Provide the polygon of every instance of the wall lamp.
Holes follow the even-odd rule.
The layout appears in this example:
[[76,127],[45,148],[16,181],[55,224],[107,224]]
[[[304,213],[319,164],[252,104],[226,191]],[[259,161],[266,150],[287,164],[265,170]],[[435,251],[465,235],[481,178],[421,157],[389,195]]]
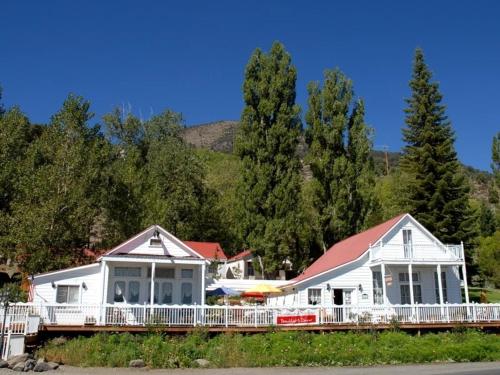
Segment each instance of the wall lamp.
[[82,288],[85,290],[87,290],[87,286],[85,282],[82,282]]
[[331,286],[328,282],[326,285],[327,292],[328,291],[332,290],[331,289]]
[[358,286],[359,291],[362,292],[363,292],[363,288],[361,282]]
[[54,290],[56,287],[56,285],[54,281],[51,281],[51,285]]

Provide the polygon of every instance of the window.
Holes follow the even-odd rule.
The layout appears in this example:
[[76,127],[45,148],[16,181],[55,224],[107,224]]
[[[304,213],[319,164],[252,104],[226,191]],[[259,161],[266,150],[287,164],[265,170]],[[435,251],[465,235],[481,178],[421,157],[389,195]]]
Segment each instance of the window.
[[192,279],[193,277],[193,269],[182,269],[181,272],[181,278],[186,279]]
[[140,282],[138,281],[130,281],[128,284],[129,293],[128,294],[128,302],[131,303],[137,303],[139,302],[140,290]]
[[150,241],[150,246],[153,247],[161,247],[162,243],[161,239],[159,238],[151,238]]
[[[159,284],[158,282],[154,282],[154,294],[153,303],[156,304],[158,303],[159,299],[160,292],[159,288]],[[148,298],[147,303],[151,303],[151,283],[148,283]]]
[[[155,271],[155,278],[172,279],[176,278],[175,277],[175,269],[173,268],[156,268]],[[148,277],[151,277],[151,269],[148,269]]]
[[80,288],[79,286],[59,285],[57,287],[56,298],[56,302],[59,303],[79,303],[79,296]]
[[164,304],[171,304],[172,302],[172,296],[173,286],[171,282],[163,282],[162,285],[162,299],[161,303]]
[[182,304],[191,304],[192,302],[192,284],[190,283],[182,283],[181,288],[181,298]]
[[114,276],[117,277],[141,277],[141,267],[115,267],[114,270]]
[[309,288],[308,291],[308,304],[310,305],[314,305],[321,304],[321,294],[322,290],[319,288]]
[[378,271],[374,271],[373,274],[373,300],[374,304],[382,304],[384,303],[383,296],[382,273]]
[[403,232],[403,237],[404,257],[407,258],[412,258],[413,256],[412,237],[412,233],[410,229],[403,229],[402,234]]
[[352,301],[352,291],[350,290],[344,290],[344,304],[347,305],[351,305]]
[[[443,303],[449,302],[448,301],[447,292],[446,273],[447,272],[441,272],[441,279],[443,298]],[[437,275],[437,272],[434,272],[435,289],[436,303],[440,303],[439,288],[439,283]]]
[[[401,304],[411,304],[411,299],[409,281],[409,273],[399,273],[400,290],[401,298]],[[416,303],[422,303],[422,295],[420,281],[419,273],[412,273],[413,291],[414,301]]]
[[114,299],[113,297],[114,302],[124,302],[125,287],[126,287],[125,281],[116,281],[114,284]]
[[255,271],[253,265],[253,261],[248,261],[247,264],[247,276],[255,276]]

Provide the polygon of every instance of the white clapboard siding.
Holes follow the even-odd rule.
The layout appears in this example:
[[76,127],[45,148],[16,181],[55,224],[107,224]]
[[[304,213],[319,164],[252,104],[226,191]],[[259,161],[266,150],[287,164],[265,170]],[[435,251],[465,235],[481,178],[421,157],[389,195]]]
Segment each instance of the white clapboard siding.
[[[101,288],[100,271],[100,264],[96,263],[88,266],[76,267],[71,269],[63,270],[51,273],[38,275],[33,282],[35,290],[33,302],[56,303],[56,298],[57,285],[71,285],[80,287],[80,302],[83,304],[95,304],[100,303]],[[86,289],[81,286],[85,283]],[[56,287],[53,287],[53,283]]]

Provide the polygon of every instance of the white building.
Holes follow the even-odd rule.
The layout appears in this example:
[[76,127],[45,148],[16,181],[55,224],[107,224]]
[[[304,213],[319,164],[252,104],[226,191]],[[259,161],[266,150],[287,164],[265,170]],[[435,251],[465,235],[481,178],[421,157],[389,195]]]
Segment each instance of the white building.
[[205,304],[205,282],[209,260],[194,249],[198,243],[193,243],[189,246],[159,226],[154,225],[104,254],[94,264],[35,275],[33,281],[33,303],[61,303],[90,305],[103,304],[188,304]]
[[465,299],[468,304],[468,296],[463,245],[444,245],[409,214],[404,214],[346,239],[336,244],[302,273],[283,287],[285,294],[268,299],[271,305],[294,306],[319,305],[323,306],[346,305],[368,306],[373,305],[425,304],[462,303],[461,284],[464,285]]

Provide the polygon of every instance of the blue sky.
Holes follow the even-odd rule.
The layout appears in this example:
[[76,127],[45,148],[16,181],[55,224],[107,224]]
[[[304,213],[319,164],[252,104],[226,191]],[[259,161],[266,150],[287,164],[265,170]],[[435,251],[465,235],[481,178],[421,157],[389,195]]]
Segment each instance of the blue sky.
[[356,94],[365,99],[368,123],[375,128],[375,146],[387,145],[394,152],[402,147],[401,128],[404,123],[404,98],[410,94],[408,86],[414,49],[419,46],[424,49],[427,61],[439,82],[457,138],[456,147],[462,162],[489,171],[492,137],[500,128],[500,1],[421,1],[417,2],[389,1],[316,2],[310,1],[204,1],[197,2],[129,1],[25,1],[6,0],[0,8],[0,84],[4,89],[4,105],[18,104],[33,122],[47,122],[70,91],[91,100],[96,122],[116,106],[130,105],[133,112],[145,118],[166,108],[181,112],[188,125],[227,119],[238,119],[243,105],[241,89],[245,64],[256,46],[268,50],[274,40],[283,41],[298,69],[297,98],[304,114],[306,110],[306,84],[312,80],[321,80],[324,69],[339,66],[354,82]]

